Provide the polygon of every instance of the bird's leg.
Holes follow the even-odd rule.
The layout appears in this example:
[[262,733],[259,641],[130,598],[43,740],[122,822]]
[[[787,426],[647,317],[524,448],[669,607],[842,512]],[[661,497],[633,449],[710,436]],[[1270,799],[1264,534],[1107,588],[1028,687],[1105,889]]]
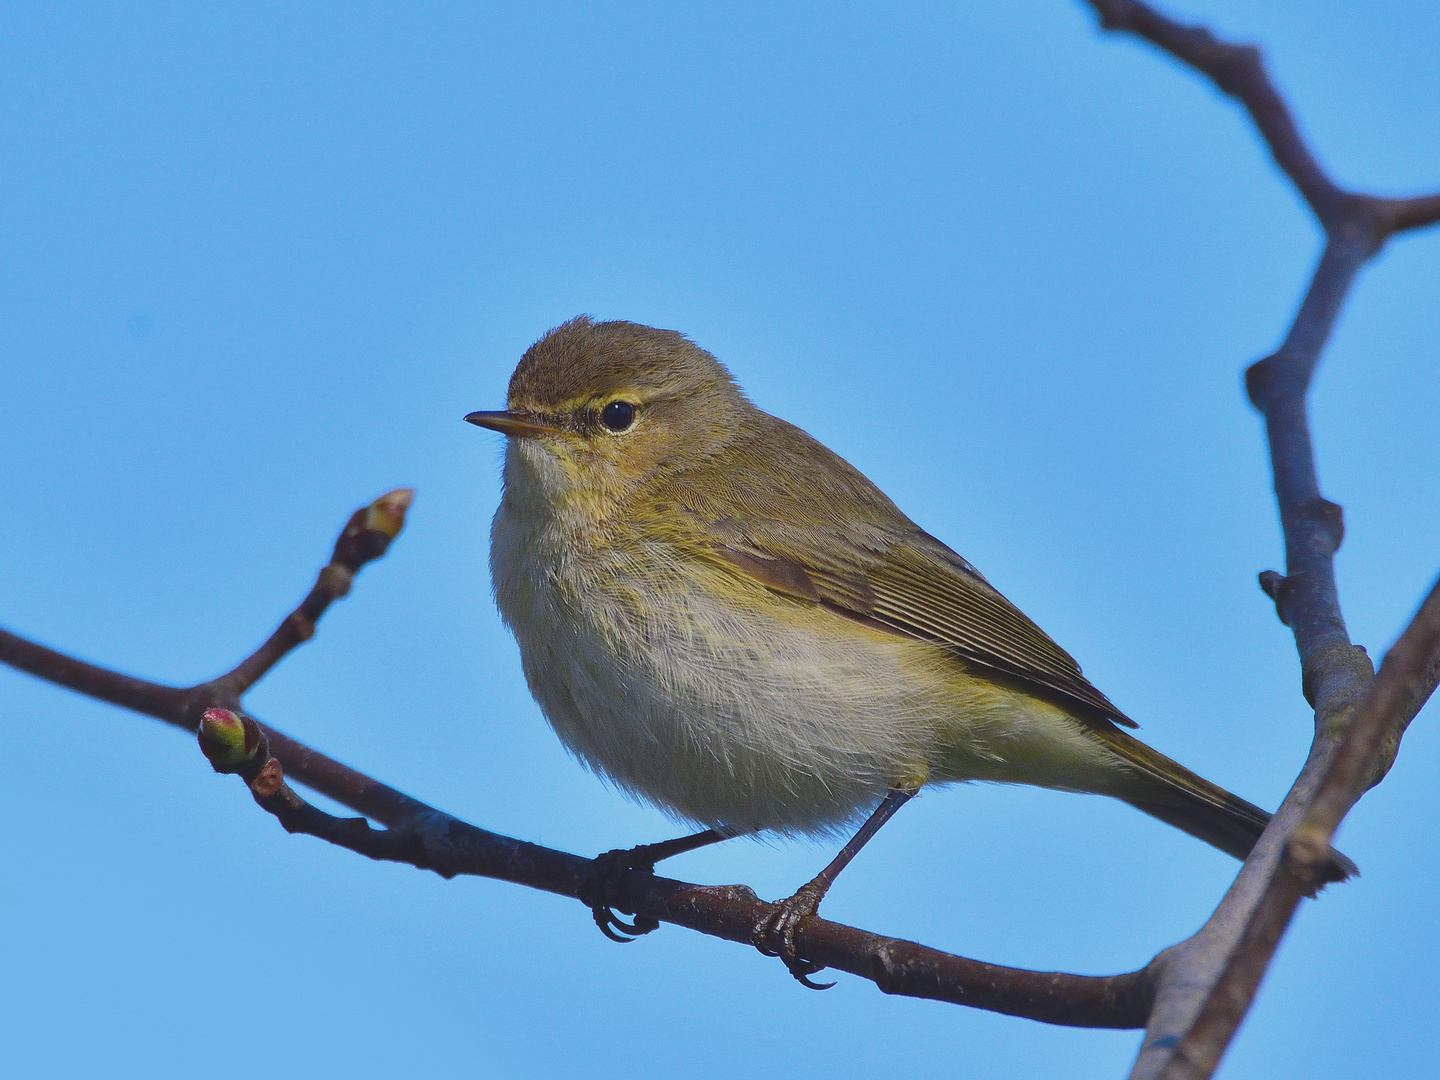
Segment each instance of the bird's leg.
[[753,929],[752,942],[763,955],[780,957],[794,978],[810,989],[829,989],[834,983],[815,983],[809,977],[824,967],[799,958],[794,939],[795,929],[801,920],[816,913],[820,903],[841,872],[884,824],[914,795],[916,791],[896,788],[889,791],[877,808],[831,862],[813,879],[790,897],[773,905],[766,917]]
[[579,898],[591,906],[592,914],[599,929],[611,940],[624,943],[658,928],[659,923],[645,915],[634,915],[633,923],[627,923],[616,914],[614,897],[618,894],[621,878],[632,869],[650,873],[659,861],[730,838],[735,834],[708,828],[701,832],[657,843],[607,851],[593,859],[583,874],[579,887]]

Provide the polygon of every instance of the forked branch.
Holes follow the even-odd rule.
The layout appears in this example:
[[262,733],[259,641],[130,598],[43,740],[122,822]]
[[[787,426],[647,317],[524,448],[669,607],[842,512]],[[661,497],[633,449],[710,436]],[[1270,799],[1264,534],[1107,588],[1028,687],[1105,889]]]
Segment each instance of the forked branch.
[[[1286,104],[1270,80],[1259,48],[1219,40],[1208,29],[1179,24],[1137,0],[1089,0],[1106,29],[1136,33],[1205,75],[1246,108],[1277,163],[1295,185],[1325,231],[1326,245],[1305,297],[1279,350],[1249,367],[1245,381],[1251,401],[1264,417],[1286,554],[1286,574],[1264,571],[1259,582],[1293,632],[1302,667],[1302,691],[1315,710],[1315,736],[1303,771],[1215,913],[1195,936],[1171,950],[1158,976],[1156,1002],[1132,1078],[1210,1076],[1248,1008],[1274,947],[1296,906],[1283,900],[1293,884],[1293,867],[1285,855],[1302,817],[1306,820],[1318,793],[1332,785],[1338,749],[1354,721],[1357,702],[1370,702],[1373,671],[1368,655],[1350,642],[1338,600],[1333,561],[1344,532],[1341,508],[1320,494],[1305,402],[1318,361],[1357,272],[1394,234],[1440,221],[1440,195],[1399,199],[1350,192],[1333,183],[1308,148]],[[1382,717],[1365,721],[1382,727],[1385,736],[1360,752],[1367,779],[1378,781],[1394,758],[1402,731],[1436,687],[1436,655],[1414,659],[1416,623],[1402,636],[1394,665],[1421,674],[1404,678],[1410,696],[1398,703],[1390,699]]]
[[[1139,971],[1105,977],[1036,972],[990,965],[813,917],[802,922],[796,936],[802,958],[873,980],[884,992],[932,998],[1058,1024],[1148,1028],[1133,1077],[1204,1077],[1210,1075],[1247,1009],[1277,943],[1347,810],[1389,768],[1406,726],[1440,681],[1440,584],[1392,650],[1376,678],[1364,650],[1350,643],[1338,602],[1332,559],[1343,537],[1342,511],[1319,493],[1305,400],[1319,357],[1357,272],[1393,234],[1440,221],[1440,195],[1400,200],[1350,192],[1338,187],[1320,167],[1267,74],[1258,48],[1219,41],[1208,29],[1179,25],[1137,0],[1089,0],[1107,29],[1135,32],[1207,76],[1246,107],[1280,168],[1289,176],[1325,230],[1326,246],[1304,301],[1278,351],[1249,368],[1246,388],[1264,417],[1286,550],[1286,573],[1263,572],[1260,583],[1295,636],[1305,693],[1315,710],[1315,739],[1301,774],[1217,910],[1196,935],[1163,952]],[[294,647],[309,638],[327,606],[347,593],[356,572],[384,552],[403,524],[411,493],[403,490],[385,496],[353,515],[309,595],[256,652],[219,678],[188,688],[163,686],[100,668],[0,629],[0,660],[49,681],[200,733],[201,747],[218,771],[239,773],[258,803],[290,831],[308,834],[372,858],[401,862],[440,873],[493,877],[578,899],[590,860],[472,827],[249,718],[240,704],[245,693]],[[706,887],[631,870],[610,899],[622,910],[746,944],[769,907],[745,886]],[[337,818],[308,803],[286,782],[288,776],[365,816]]]

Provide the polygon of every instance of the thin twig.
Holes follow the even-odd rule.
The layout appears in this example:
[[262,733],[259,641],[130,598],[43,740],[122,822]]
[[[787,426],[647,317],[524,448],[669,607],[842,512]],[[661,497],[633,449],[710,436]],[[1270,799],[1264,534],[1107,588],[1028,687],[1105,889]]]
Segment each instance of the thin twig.
[[[1156,1001],[1132,1078],[1209,1076],[1244,1014],[1280,934],[1295,909],[1276,900],[1289,880],[1287,842],[1316,797],[1331,781],[1340,744],[1361,693],[1372,683],[1373,670],[1365,651],[1351,644],[1338,601],[1333,560],[1344,534],[1341,508],[1320,494],[1305,401],[1318,361],[1358,271],[1395,233],[1440,221],[1440,195],[1399,200],[1347,192],[1329,178],[1303,139],[1287,105],[1270,80],[1258,47],[1221,41],[1207,29],[1177,23],[1137,0],[1089,0],[1107,30],[1134,32],[1205,75],[1246,108],[1279,167],[1290,178],[1325,230],[1326,246],[1305,298],[1280,349],[1248,369],[1246,383],[1251,401],[1264,416],[1286,552],[1286,575],[1265,571],[1259,580],[1284,623],[1292,628],[1302,665],[1302,691],[1315,709],[1315,735],[1307,763],[1241,872],[1203,929],[1164,956],[1157,978]],[[1380,752],[1367,764],[1367,782],[1377,781],[1394,756],[1404,726],[1434,690],[1440,662],[1432,659],[1419,680],[1409,680],[1411,696],[1396,715],[1408,712],[1403,723],[1387,725]],[[1241,1005],[1235,996],[1239,968],[1253,978]]]
[[1427,227],[1440,222],[1440,193],[1430,196],[1395,199],[1378,199],[1389,230],[1392,235],[1402,232]]
[[1289,177],[1328,233],[1333,226],[1355,220],[1358,200],[1361,214],[1374,218],[1374,228],[1379,238],[1436,223],[1440,218],[1440,195],[1405,198],[1385,198],[1351,193],[1339,187],[1327,175],[1306,144],[1289,109],[1268,75],[1261,50],[1253,45],[1227,42],[1217,38],[1207,27],[1180,24],[1139,0],[1088,0],[1106,30],[1130,32],[1145,39],[1211,79],[1219,89],[1245,106],[1280,169]]
[[296,609],[287,616],[262,646],[229,672],[206,685],[236,702],[292,649],[312,637],[319,619],[332,603],[348,594],[355,573],[366,563],[381,556],[402,527],[414,495],[413,489],[396,489],[355,512],[337,539],[331,560],[321,571],[311,591]]

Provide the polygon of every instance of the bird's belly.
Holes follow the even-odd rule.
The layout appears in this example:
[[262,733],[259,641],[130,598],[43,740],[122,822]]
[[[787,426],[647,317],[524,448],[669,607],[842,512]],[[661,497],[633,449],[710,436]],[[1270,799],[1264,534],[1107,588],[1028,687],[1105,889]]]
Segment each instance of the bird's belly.
[[728,585],[717,568],[669,566],[640,580],[608,568],[583,571],[548,558],[533,542],[502,555],[498,520],[494,569],[497,601],[518,642],[529,687],[561,741],[585,763],[626,790],[683,819],[736,831],[820,832],[844,825],[871,808],[891,785],[923,778],[935,748],[935,710],[940,703],[900,670],[909,643],[857,627],[837,635],[823,624],[835,617],[764,593],[738,605],[715,591]]
[[890,635],[761,589],[748,590],[708,563],[672,561],[653,551],[640,576],[635,558],[578,565],[572,543],[547,550],[546,537],[507,530],[497,515],[492,561],[497,601],[519,644],[529,687],[561,741],[584,763],[629,792],[684,820],[734,831],[826,832],[854,822],[897,784],[978,779],[1091,788],[1065,780],[1100,750],[1059,709],[968,674],[937,646]]

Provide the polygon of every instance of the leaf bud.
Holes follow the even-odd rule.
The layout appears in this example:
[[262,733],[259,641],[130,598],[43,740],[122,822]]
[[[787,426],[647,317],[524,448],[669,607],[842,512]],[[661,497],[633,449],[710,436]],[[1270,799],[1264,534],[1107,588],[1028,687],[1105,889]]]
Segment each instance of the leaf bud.
[[252,718],[221,708],[209,708],[203,714],[197,735],[201,750],[217,771],[230,771],[254,759],[261,742],[259,727]]
[[397,536],[404,526],[406,513],[414,498],[414,489],[400,488],[379,497],[366,508],[363,524],[363,529],[381,532],[392,540]]

